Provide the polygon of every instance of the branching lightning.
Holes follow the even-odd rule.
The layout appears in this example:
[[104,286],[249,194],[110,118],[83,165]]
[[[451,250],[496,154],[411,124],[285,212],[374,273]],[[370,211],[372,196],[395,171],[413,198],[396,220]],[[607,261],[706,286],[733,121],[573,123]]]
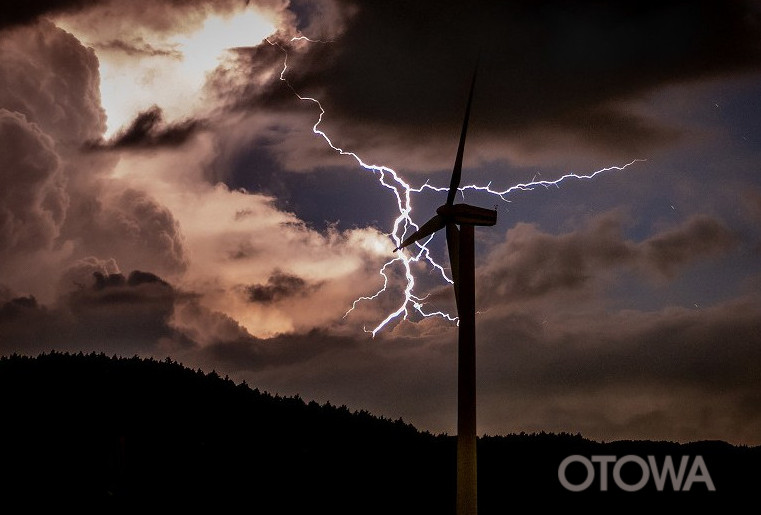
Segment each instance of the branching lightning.
[[[312,128],[312,132],[320,137],[337,153],[353,158],[361,167],[376,174],[381,185],[392,191],[396,199],[399,214],[395,219],[389,237],[393,240],[394,246],[398,246],[407,234],[415,231],[420,228],[411,218],[413,194],[429,190],[440,192],[447,191],[447,187],[438,187],[425,183],[419,187],[413,187],[401,178],[397,172],[390,167],[366,163],[356,153],[342,149],[333,143],[327,134],[319,128],[326,113],[319,100],[299,94],[286,78],[288,66],[288,51],[280,44],[267,39],[268,43],[279,48],[284,54],[283,67],[278,78],[284,82],[299,100],[312,103],[319,109],[319,115]],[[424,317],[438,316],[456,322],[458,318],[442,311],[426,312],[424,308],[427,295],[422,297],[415,294],[415,277],[412,270],[413,264],[424,261],[445,281],[452,284],[452,280],[447,274],[444,267],[435,261],[427,247],[433,236],[424,241],[416,243],[417,249],[414,253],[399,252],[382,266],[378,273],[383,277],[383,285],[375,294],[357,298],[344,316],[348,316],[360,303],[377,299],[390,288],[388,270],[396,265],[401,266],[405,276],[406,282],[401,303],[371,330],[364,330],[374,336],[391,322],[400,318],[406,320],[413,311]],[[621,171],[644,159],[636,159],[621,166],[611,166],[586,174],[568,173],[554,180],[536,180],[511,186],[503,191],[491,188],[491,182],[484,186],[472,184],[460,187],[459,191],[463,198],[466,190],[483,192],[497,196],[504,202],[510,202],[506,196],[517,191],[532,191],[539,187],[559,187],[560,183],[569,179],[588,180],[606,172]],[[293,37],[290,41],[307,41],[313,43],[326,43],[304,36]]]

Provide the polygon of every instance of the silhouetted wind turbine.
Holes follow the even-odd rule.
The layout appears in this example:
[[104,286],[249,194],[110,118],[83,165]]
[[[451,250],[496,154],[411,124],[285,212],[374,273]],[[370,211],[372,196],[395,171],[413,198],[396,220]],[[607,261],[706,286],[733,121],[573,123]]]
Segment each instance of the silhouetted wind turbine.
[[464,148],[476,77],[474,71],[455,162],[446,203],[436,210],[437,214],[401,243],[394,251],[401,249],[446,227],[447,244],[452,273],[459,320],[458,356],[457,487],[457,515],[475,515],[477,511],[476,434],[475,298],[474,226],[492,226],[496,224],[497,211],[464,204],[453,204],[460,184]]

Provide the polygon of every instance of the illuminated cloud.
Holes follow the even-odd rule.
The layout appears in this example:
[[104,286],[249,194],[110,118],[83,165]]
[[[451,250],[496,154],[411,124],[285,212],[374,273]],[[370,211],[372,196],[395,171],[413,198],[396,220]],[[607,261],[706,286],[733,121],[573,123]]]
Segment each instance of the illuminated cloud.
[[242,0],[215,2],[200,0],[178,4],[166,2],[134,2],[126,6],[114,1],[103,2],[82,13],[57,16],[56,21],[98,52],[100,63],[102,103],[108,115],[107,135],[111,136],[131,123],[136,113],[146,111],[156,104],[172,123],[211,110],[203,91],[206,75],[220,64],[227,51],[239,47],[258,45],[265,37],[276,31],[285,3],[277,1],[256,3],[248,8]]
[[0,160],[3,164],[0,174],[0,243],[1,252],[6,255],[18,251],[31,251],[41,249],[50,249],[59,232],[65,216],[68,200],[59,158],[55,151],[53,141],[40,130],[38,126],[30,122],[21,114],[0,108]]
[[105,125],[105,114],[100,103],[98,59],[93,51],[83,46],[79,40],[44,20],[38,24],[0,31],[0,106],[8,110],[21,113],[31,122],[36,124],[60,146],[64,145],[75,146],[87,140],[100,138]]

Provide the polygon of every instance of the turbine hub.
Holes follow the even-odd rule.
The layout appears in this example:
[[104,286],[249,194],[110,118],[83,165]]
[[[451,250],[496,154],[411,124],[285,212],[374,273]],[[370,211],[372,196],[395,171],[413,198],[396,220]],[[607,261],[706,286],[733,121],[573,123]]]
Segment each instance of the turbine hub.
[[496,224],[497,218],[497,211],[490,209],[464,204],[455,204],[453,205],[445,204],[436,209],[437,214],[444,218],[447,223],[452,223],[479,226],[492,226]]

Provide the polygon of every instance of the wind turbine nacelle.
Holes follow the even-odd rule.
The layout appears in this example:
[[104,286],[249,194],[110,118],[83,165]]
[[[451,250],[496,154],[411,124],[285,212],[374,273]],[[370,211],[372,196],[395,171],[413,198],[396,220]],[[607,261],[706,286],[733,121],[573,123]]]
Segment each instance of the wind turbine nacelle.
[[459,204],[449,205],[445,204],[437,209],[437,214],[445,218],[447,222],[459,224],[479,226],[492,226],[496,224],[497,218],[497,211],[495,210],[464,204]]

